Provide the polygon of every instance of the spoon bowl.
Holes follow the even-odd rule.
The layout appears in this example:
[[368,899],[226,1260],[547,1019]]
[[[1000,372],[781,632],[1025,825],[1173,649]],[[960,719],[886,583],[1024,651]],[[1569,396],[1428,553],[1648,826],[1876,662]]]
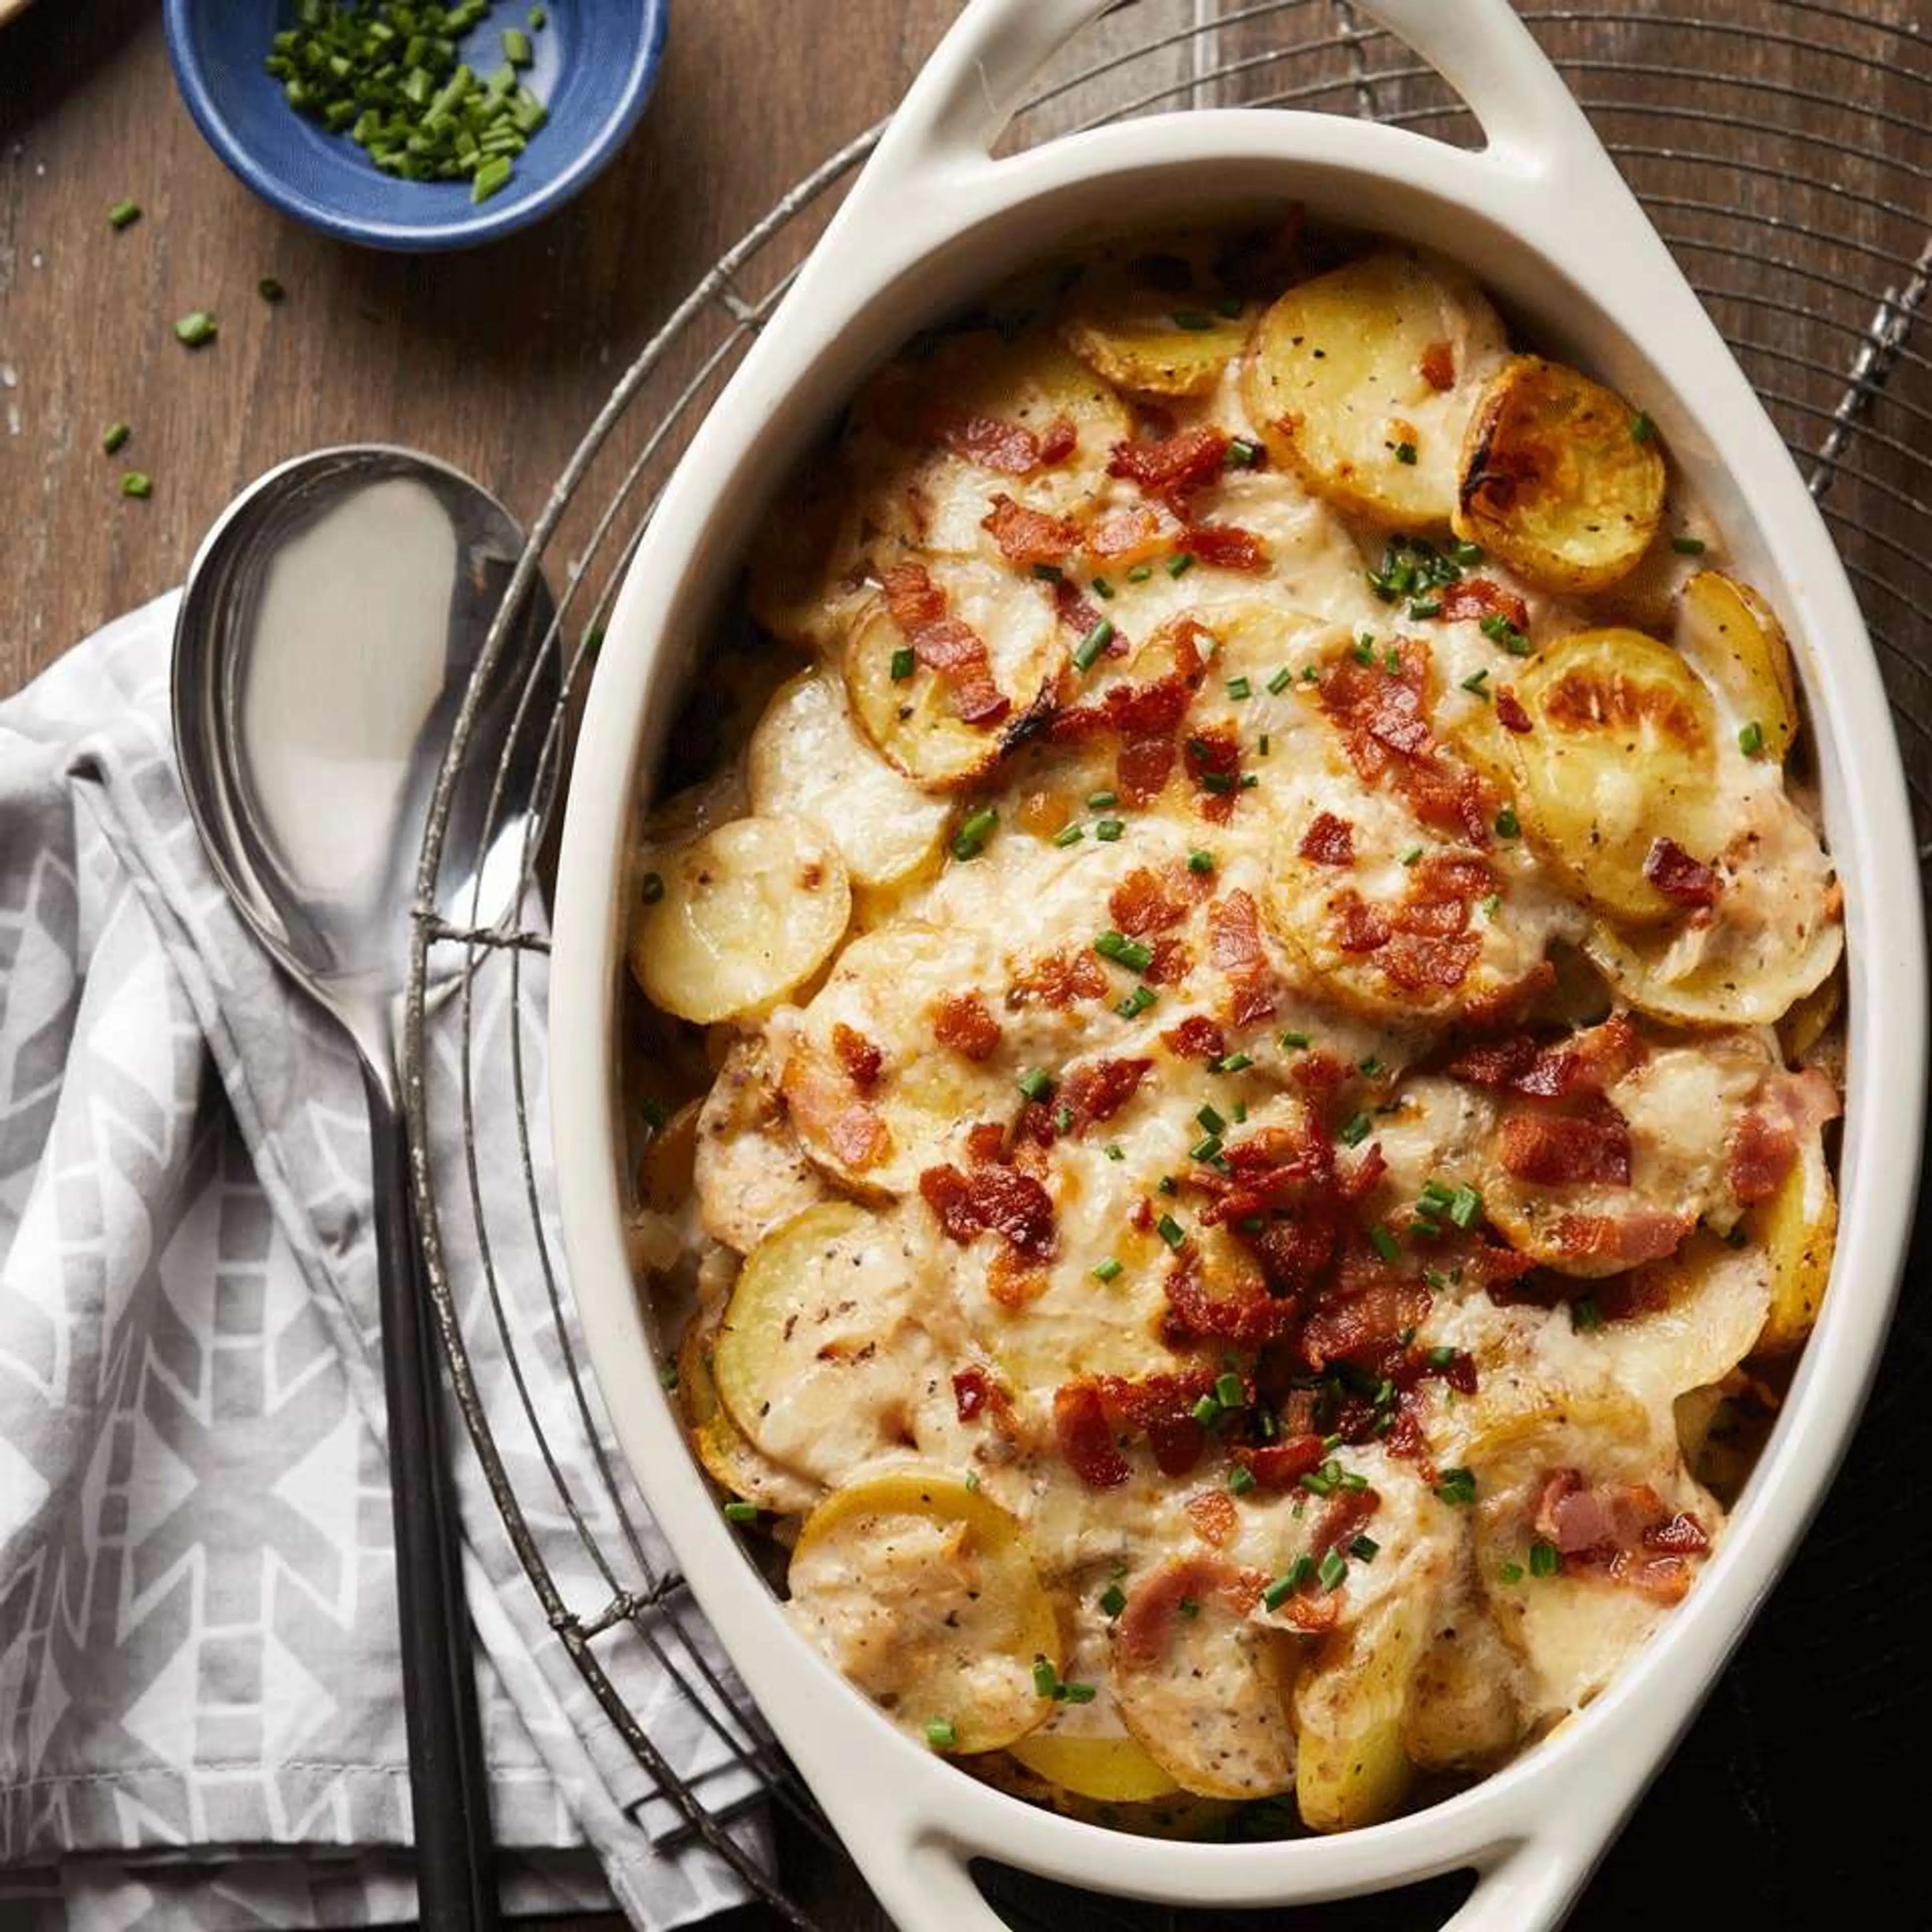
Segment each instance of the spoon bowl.
[[[322,450],[271,470],[237,499],[206,538],[190,568],[176,626],[172,693],[177,758],[185,796],[211,862],[239,914],[296,986],[341,1024],[359,1054],[370,1122],[376,1241],[401,1652],[422,1924],[446,1932],[497,1924],[487,1786],[456,1516],[398,1083],[396,1041],[416,919],[474,930],[515,911],[546,730],[561,683],[554,656],[544,656],[554,605],[540,574],[502,611],[526,539],[502,506],[458,471],[413,452],[379,446]],[[455,728],[473,682],[487,674],[463,762],[455,775],[431,904],[418,904],[418,859]]]

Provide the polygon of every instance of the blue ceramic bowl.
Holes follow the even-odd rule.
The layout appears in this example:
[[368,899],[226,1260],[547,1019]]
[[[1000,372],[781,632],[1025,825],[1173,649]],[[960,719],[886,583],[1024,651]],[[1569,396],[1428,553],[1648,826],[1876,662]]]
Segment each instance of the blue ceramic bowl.
[[[164,0],[168,47],[182,95],[201,132],[231,170],[268,202],[301,221],[343,239],[389,250],[424,250],[470,247],[523,227],[568,200],[610,160],[641,114],[662,60],[669,0],[544,0],[548,24],[530,36],[536,58],[524,79],[548,108],[550,118],[517,159],[512,180],[485,202],[472,204],[469,183],[403,182],[380,172],[346,134],[334,134],[287,104],[280,82],[263,69],[274,32],[296,24],[293,0]],[[463,42],[463,56],[482,74],[499,64],[501,28],[526,26],[530,0],[501,1]]]

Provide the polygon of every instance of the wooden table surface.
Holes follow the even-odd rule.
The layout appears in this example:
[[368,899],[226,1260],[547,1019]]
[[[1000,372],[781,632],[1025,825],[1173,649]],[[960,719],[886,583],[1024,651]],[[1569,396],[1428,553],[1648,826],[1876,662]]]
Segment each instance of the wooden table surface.
[[[238,486],[277,460],[329,441],[382,439],[422,447],[485,479],[520,515],[530,516],[619,370],[706,266],[814,162],[889,108],[953,10],[950,0],[679,0],[657,97],[635,138],[601,181],[554,220],[478,254],[409,260],[352,250],[292,226],[252,199],[206,148],[172,89],[157,8],[116,0],[44,0],[0,34],[0,696],[108,617],[178,581],[203,528]],[[1924,1890],[1912,1835],[1882,1828],[1885,1796],[1923,1784],[1924,1570],[1887,1550],[1893,1582],[1847,1606],[1840,1580],[1802,1562],[1575,1916],[1577,1931],[1626,1924],[1634,1911],[1662,1928],[1692,1924],[1698,1873],[1720,1875],[1736,1912],[1762,1928],[1791,1924],[1815,1888],[1850,1906]],[[1925,1464],[1928,1348],[1918,1320],[1900,1364],[1918,1394],[1868,1427],[1832,1510]],[[1727,45],[1741,68],[1809,88],[1822,113],[1844,97],[1844,73],[1746,33]],[[1448,1915],[1437,1898],[1362,1912],[1294,1914],[1294,1928],[1432,1928]],[[1909,489],[1881,482],[1852,499],[1896,530],[1888,548],[1925,552],[1924,514]],[[1616,16],[1684,11],[1661,0],[1625,0],[1575,45],[1613,58],[1623,44]],[[1064,1899],[1050,1909],[1059,1932],[1091,1932],[1126,1922],[1116,1910]],[[172,339],[172,320],[198,308],[221,317],[218,343],[190,354]],[[1922,25],[1922,0],[1852,0],[1849,17]],[[1872,138],[1932,160],[1932,142],[1902,113]],[[1876,1559],[1827,1514],[1829,1562],[1844,1567]],[[153,475],[152,500],[124,501],[116,483],[130,466]],[[143,218],[117,233],[104,214],[124,195],[141,202]],[[1761,17],[1752,0],[1700,0],[1744,27]],[[118,457],[101,452],[102,428],[124,418],[134,436]],[[873,1922],[850,1901],[829,1912],[832,1927]],[[1907,426],[1923,442],[1924,367]],[[272,308],[255,291],[266,274],[288,290]],[[1923,182],[1906,217],[1925,228]],[[1264,1923],[1225,1914],[1192,1926]]]

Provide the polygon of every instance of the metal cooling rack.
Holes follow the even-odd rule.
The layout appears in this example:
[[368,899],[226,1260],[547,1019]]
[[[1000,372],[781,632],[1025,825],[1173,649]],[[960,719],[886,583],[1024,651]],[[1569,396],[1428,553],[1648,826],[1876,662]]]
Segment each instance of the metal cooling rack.
[[[1588,111],[1763,396],[1839,542],[1880,652],[1907,759],[1922,842],[1932,823],[1932,666],[1921,616],[1932,603],[1932,362],[1918,325],[1932,275],[1932,51],[1918,32],[1918,0],[1635,0],[1594,8],[1532,3],[1520,9]],[[610,1466],[567,1466],[550,1444],[520,1373],[510,1300],[489,1258],[510,1227],[536,1262],[560,1335],[568,1292],[541,1205],[526,1077],[542,1046],[512,1023],[510,1052],[526,1185],[518,1197],[488,1198],[473,1160],[466,1188],[435,1193],[419,1175],[418,1202],[450,1377],[496,1504],[544,1611],[599,1706],[680,1822],[736,1868],[777,1924],[852,1932],[863,1894],[818,1809],[749,1707],[718,1712],[718,1680],[692,1640],[695,1618],[679,1576],[653,1562],[632,1498]],[[524,846],[526,885],[539,886],[571,732],[604,618],[658,490],[706,407],[772,310],[880,130],[871,128],[794,186],[694,287],[624,374],[558,480],[536,524],[522,572],[542,568],[560,594],[548,664],[524,688],[525,728],[542,734],[550,809]],[[1206,104],[1299,109],[1376,118],[1466,146],[1478,137],[1467,110],[1404,47],[1334,0],[1125,0],[1069,50],[1010,130],[1010,148],[1107,120]],[[435,917],[436,883],[454,792],[480,780],[464,752],[478,705],[474,692],[460,720],[422,854],[406,1046],[411,1131],[419,1148],[438,1102],[472,1106],[470,1091],[442,1096],[422,1043],[430,981],[455,982],[467,1070],[479,970],[506,958],[513,988],[548,940],[538,919],[484,930],[454,928]],[[640,1642],[754,1780],[775,1822],[778,1876],[748,1858],[699,1789],[673,1778],[628,1700],[616,1634]],[[483,1395],[450,1292],[450,1252],[481,1251],[490,1316],[511,1358],[508,1387]],[[1088,1923],[1079,1901],[1056,1887],[1000,1887],[998,1896],[1017,1926]],[[579,1548],[569,1582],[545,1562],[532,1526],[568,1521]],[[1206,1920],[1109,1901],[1094,1925],[1206,1924]],[[586,1420],[598,1405],[566,1340],[563,1362]],[[1371,1906],[1351,1925],[1394,1925]]]

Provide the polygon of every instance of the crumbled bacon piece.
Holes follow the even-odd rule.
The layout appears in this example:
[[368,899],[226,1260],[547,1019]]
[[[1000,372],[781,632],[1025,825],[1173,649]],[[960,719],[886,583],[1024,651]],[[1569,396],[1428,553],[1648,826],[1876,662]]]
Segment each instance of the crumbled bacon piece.
[[1018,1006],[1034,1001],[1062,1010],[1080,999],[1099,999],[1108,992],[1108,982],[1103,968],[1084,949],[1049,953],[1027,962],[1016,972],[1008,1004]]
[[1275,1491],[1294,1490],[1302,1477],[1319,1467],[1327,1454],[1324,1437],[1313,1433],[1303,1433],[1257,1447],[1238,1447],[1232,1452],[1236,1462],[1249,1469],[1260,1488]]
[[1312,1368],[1319,1372],[1333,1361],[1355,1357],[1394,1340],[1406,1329],[1415,1328],[1426,1316],[1432,1300],[1427,1290],[1416,1283],[1390,1278],[1358,1291],[1327,1300],[1306,1318],[1298,1338],[1301,1352]]
[[833,1050],[848,1076],[861,1094],[869,1094],[876,1088],[882,1076],[884,1058],[880,1048],[862,1033],[842,1021],[834,1024],[832,1036]]
[[1154,956],[1142,976],[1150,984],[1162,986],[1178,986],[1184,982],[1192,969],[1192,952],[1183,941],[1168,935],[1156,940],[1154,948]]
[[1158,498],[1184,518],[1189,499],[1222,476],[1228,440],[1225,433],[1216,428],[1196,427],[1161,439],[1120,442],[1114,445],[1108,466],[1108,475],[1132,482],[1149,496]]
[[1454,386],[1455,378],[1455,359],[1452,343],[1445,339],[1438,339],[1425,346],[1419,360],[1418,371],[1431,388],[1438,392],[1446,392]]
[[801,1129],[823,1139],[842,1165],[856,1172],[864,1172],[883,1162],[892,1149],[891,1136],[884,1121],[872,1107],[852,1097],[850,1083],[833,1071],[818,1053],[808,1050],[794,1052],[788,1059],[781,1077],[780,1091],[788,1110]]
[[1379,1510],[1381,1498],[1372,1487],[1360,1490],[1342,1490],[1330,1498],[1311,1538],[1311,1546],[1316,1550],[1346,1556],[1352,1543]]
[[976,1164],[996,1164],[1006,1159],[1007,1130],[998,1121],[976,1123],[968,1130],[966,1146],[969,1160]]
[[958,1417],[962,1422],[969,1422],[976,1418],[986,1408],[991,1394],[991,1382],[985,1370],[976,1366],[970,1366],[954,1373],[952,1378]]
[[994,1166],[979,1167],[967,1175],[948,1163],[926,1170],[920,1175],[920,1190],[949,1238],[964,1245],[987,1230],[998,1234],[1021,1252],[1036,1259],[1049,1259],[1054,1252],[1054,1209],[1051,1196],[1037,1180],[1012,1168]]
[[1721,884],[1715,871],[1694,857],[1666,836],[1654,839],[1643,862],[1642,874],[1659,892],[1682,905],[1703,908],[1714,904],[1719,895]]
[[1188,1498],[1184,1507],[1198,1537],[1211,1546],[1222,1547],[1232,1540],[1238,1524],[1238,1514],[1232,1498],[1226,1490],[1209,1490],[1198,1492]]
[[1631,1268],[1673,1254],[1694,1224],[1693,1217],[1658,1210],[1639,1209],[1615,1216],[1579,1214],[1564,1214],[1544,1234],[1544,1245],[1551,1251],[1578,1262],[1608,1262]]
[[1054,417],[1041,432],[1006,419],[942,408],[932,412],[929,432],[953,453],[986,468],[1016,477],[1024,477],[1065,460],[1077,446],[1077,430],[1071,419],[1064,416]]
[[1200,793],[1196,802],[1202,816],[1214,824],[1225,824],[1232,818],[1240,783],[1240,745],[1238,734],[1231,725],[1205,726],[1185,741],[1186,766]]
[[1197,1464],[1207,1442],[1204,1428],[1192,1412],[1202,1396],[1212,1390],[1215,1378],[1212,1370],[1197,1370],[1174,1372],[1158,1372],[1133,1379],[1105,1374],[1094,1378],[1108,1420],[1120,1430],[1145,1434],[1157,1466],[1168,1475],[1184,1474]]
[[987,644],[969,625],[949,614],[947,599],[921,564],[904,562],[886,571],[882,583],[891,617],[919,659],[940,676],[950,691],[958,717],[968,724],[993,724],[1006,716],[1012,706],[993,679]]
[[1163,734],[1132,739],[1123,745],[1116,756],[1116,788],[1121,799],[1130,806],[1138,807],[1148,804],[1165,786],[1172,772],[1175,757],[1175,747],[1171,735]]
[[1197,1264],[1184,1256],[1171,1268],[1163,1285],[1168,1305],[1163,1323],[1163,1334],[1172,1343],[1210,1340],[1243,1349],[1256,1349],[1291,1331],[1297,1318],[1297,1306],[1291,1300],[1275,1298],[1263,1292],[1222,1295],[1210,1292],[1202,1280]]
[[1183,1604],[1199,1604],[1217,1596],[1245,1614],[1241,1574],[1222,1559],[1199,1557],[1178,1559],[1166,1564],[1136,1587],[1116,1624],[1116,1639],[1124,1662],[1144,1669],[1159,1663],[1166,1655],[1180,1618]]
[[1532,1097],[1556,1100],[1576,1093],[1600,1093],[1642,1064],[1648,1051],[1628,1015],[1616,1014],[1595,1028],[1579,1030],[1555,1042],[1544,1044],[1527,1033],[1468,1049],[1450,1062],[1445,1070],[1450,1077],[1496,1090],[1509,1090]]
[[1201,564],[1242,572],[1258,572],[1266,569],[1270,560],[1265,541],[1257,534],[1235,525],[1196,524],[1188,526],[1180,540],[1183,548]]
[[1516,1113],[1504,1119],[1498,1138],[1498,1160],[1505,1172],[1537,1186],[1588,1183],[1627,1186],[1630,1181],[1631,1144],[1628,1121],[1609,1102],[1599,1100],[1594,1106],[1573,1115]]
[[968,993],[943,996],[934,1005],[932,1028],[937,1041],[971,1061],[983,1062],[997,1050],[1002,1036],[1000,1024],[979,994]]
[[993,496],[991,510],[982,523],[1008,562],[1019,568],[1029,568],[1036,563],[1056,563],[1078,543],[1078,533],[1070,520],[1025,506],[1003,492]]
[[1196,620],[1185,616],[1165,628],[1157,640],[1166,646],[1172,666],[1165,674],[1142,682],[1124,681],[1112,685],[1096,699],[1063,708],[1052,719],[1048,734],[1054,742],[1070,742],[1108,733],[1127,741],[1172,734],[1184,714],[1202,677],[1206,659],[1201,646],[1207,634]]
[[1338,867],[1348,867],[1354,864],[1353,827],[1350,821],[1326,810],[1319,812],[1310,824],[1298,847],[1301,856],[1313,862]]
[[1495,712],[1498,722],[1507,730],[1518,735],[1530,733],[1533,728],[1532,722],[1511,686],[1504,684],[1497,687],[1494,697]]
[[1226,1052],[1225,1037],[1220,1027],[1206,1015],[1190,1015],[1161,1034],[1162,1042],[1180,1058],[1208,1060],[1222,1058]]
[[1262,966],[1265,962],[1256,902],[1246,890],[1238,888],[1210,904],[1208,914],[1210,957],[1215,967],[1231,973]]
[[1144,1058],[1116,1058],[1093,1061],[1076,1069],[1066,1076],[1060,1093],[1060,1102],[1071,1117],[1071,1131],[1077,1132],[1087,1125],[1108,1120],[1126,1103],[1153,1064]]
[[1688,1558],[1708,1550],[1709,1538],[1694,1514],[1670,1511],[1649,1485],[1606,1483],[1586,1488],[1576,1470],[1555,1472],[1546,1483],[1535,1515],[1535,1529],[1562,1552],[1566,1569],[1594,1573],[1665,1604],[1678,1601],[1688,1589],[1690,1575]]
[[1154,506],[1142,503],[1109,510],[1095,520],[1085,533],[1084,547],[1088,556],[1097,565],[1131,565],[1150,559],[1172,548],[1180,534],[1180,526],[1169,514]]
[[1769,1198],[1778,1190],[1796,1157],[1800,1142],[1838,1114],[1839,1099],[1828,1078],[1816,1068],[1796,1073],[1780,1072],[1767,1081],[1754,1105],[1741,1116],[1732,1132],[1727,1154],[1727,1179],[1734,1198],[1746,1205]]
[[1054,1394],[1054,1424],[1057,1443],[1062,1456],[1084,1484],[1095,1489],[1114,1488],[1127,1480],[1131,1467],[1117,1444],[1104,1411],[1097,1387],[1089,1379],[1065,1384]]
[[1130,872],[1109,896],[1108,908],[1118,930],[1135,938],[1161,932],[1179,922],[1204,892],[1206,882],[1178,864],[1160,872],[1139,866]]
[[1344,890],[1330,902],[1331,917],[1336,943],[1343,951],[1352,953],[1366,953],[1377,951],[1387,944],[1394,929],[1382,910],[1367,904],[1353,890]]
[[1442,619],[1449,621],[1480,620],[1490,617],[1501,617],[1520,634],[1526,632],[1530,618],[1524,599],[1487,578],[1467,577],[1444,587],[1440,593]]
[[1044,1293],[1049,1285],[1049,1277],[1043,1268],[1015,1248],[1004,1246],[994,1252],[988,1265],[986,1287],[991,1299],[1014,1312],[1024,1308]]

